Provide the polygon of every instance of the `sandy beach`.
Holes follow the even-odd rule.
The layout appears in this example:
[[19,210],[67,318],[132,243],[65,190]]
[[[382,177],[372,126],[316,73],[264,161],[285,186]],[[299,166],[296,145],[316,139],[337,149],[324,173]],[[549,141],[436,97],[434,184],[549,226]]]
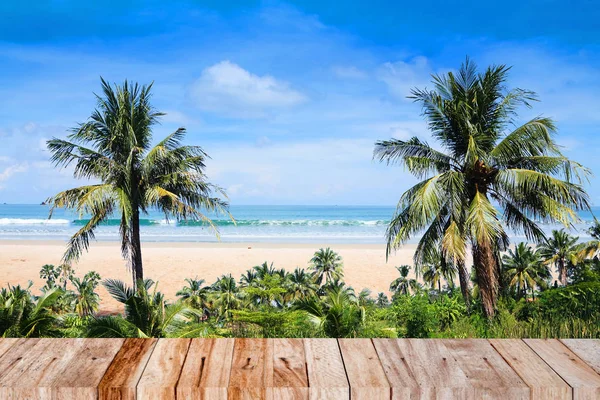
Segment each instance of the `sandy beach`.
[[[315,250],[328,244],[226,243],[156,243],[143,243],[143,251],[145,276],[158,282],[160,290],[170,299],[174,298],[177,291],[185,284],[184,279],[198,277],[212,283],[221,275],[230,273],[237,278],[248,269],[265,261],[273,262],[276,267],[292,271],[296,267],[306,267]],[[343,257],[346,282],[358,290],[368,287],[373,293],[388,292],[390,282],[399,275],[394,266],[411,263],[415,245],[408,245],[399,250],[386,261],[384,245],[364,244],[335,244],[329,246]],[[29,279],[34,282],[34,293],[38,292],[44,281],[39,278],[39,270],[45,264],[59,265],[66,244],[61,241],[19,241],[5,240],[0,242],[0,286],[19,284],[26,285]],[[103,278],[121,279],[130,284],[131,276],[120,254],[120,245],[116,242],[95,242],[74,267],[77,276],[81,276],[94,269]],[[114,312],[122,310],[119,304],[110,297],[104,288],[100,287],[98,291],[102,298],[100,312]]]

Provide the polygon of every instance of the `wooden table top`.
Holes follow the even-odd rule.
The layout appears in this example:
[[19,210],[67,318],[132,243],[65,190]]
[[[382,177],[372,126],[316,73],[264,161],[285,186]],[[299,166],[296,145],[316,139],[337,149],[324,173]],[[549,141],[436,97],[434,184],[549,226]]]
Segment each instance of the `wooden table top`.
[[600,399],[600,340],[483,339],[180,339],[13,339],[0,339],[0,399],[274,399],[478,399]]

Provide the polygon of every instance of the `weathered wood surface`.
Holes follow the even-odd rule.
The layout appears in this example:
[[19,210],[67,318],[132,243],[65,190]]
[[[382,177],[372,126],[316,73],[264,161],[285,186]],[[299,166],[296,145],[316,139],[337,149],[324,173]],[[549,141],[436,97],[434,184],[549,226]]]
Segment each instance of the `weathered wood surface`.
[[129,400],[142,399],[178,400],[293,399],[408,399],[533,399],[537,400],[600,399],[600,340],[576,340],[500,339],[488,340],[358,339],[200,339],[0,339],[0,399],[68,400],[77,399]]

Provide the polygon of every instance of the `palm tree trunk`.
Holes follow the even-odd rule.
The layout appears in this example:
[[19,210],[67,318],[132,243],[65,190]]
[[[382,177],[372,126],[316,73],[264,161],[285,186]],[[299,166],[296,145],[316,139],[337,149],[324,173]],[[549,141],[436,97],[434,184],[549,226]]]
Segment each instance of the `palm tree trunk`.
[[468,310],[470,311],[470,297],[469,278],[468,271],[464,262],[459,262],[457,265],[458,272],[461,291],[464,300]]
[[496,260],[492,246],[488,243],[482,243],[473,245],[473,260],[483,308],[486,317],[490,319],[495,315],[498,292],[498,280]]
[[141,250],[140,227],[139,211],[140,210],[136,209],[133,211],[132,220],[131,255],[131,259],[133,275],[134,282],[133,283],[134,287],[137,287],[138,282],[143,281],[144,277],[143,274],[142,255]]
[[561,283],[562,286],[567,286],[567,273],[566,268],[565,261],[563,258],[559,258],[559,279]]

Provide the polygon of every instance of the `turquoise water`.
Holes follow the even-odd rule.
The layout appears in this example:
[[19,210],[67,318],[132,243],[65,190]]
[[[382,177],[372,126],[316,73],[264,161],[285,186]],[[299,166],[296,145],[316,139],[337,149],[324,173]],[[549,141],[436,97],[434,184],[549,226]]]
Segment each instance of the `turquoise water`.
[[[393,206],[234,206],[230,210],[236,220],[236,225],[224,216],[211,215],[220,232],[222,241],[233,242],[261,242],[350,243],[383,243],[386,226],[395,211]],[[48,219],[49,207],[40,205],[6,205],[0,205],[0,239],[38,239],[42,240],[67,239],[87,222],[86,216],[80,217],[64,210],[56,210],[52,219]],[[154,211],[142,217],[141,228],[144,241],[179,241],[202,242],[217,241],[210,228],[204,223],[188,221],[166,221],[164,215]],[[118,240],[119,219],[115,216],[97,229],[96,236],[98,240]],[[583,221],[575,227],[574,233],[585,239],[589,237],[586,231],[593,218],[590,212],[583,212],[579,214]],[[542,225],[546,232],[560,227],[556,225]],[[600,215],[600,207],[593,210],[595,215]],[[520,239],[519,235],[513,234],[514,239]]]

